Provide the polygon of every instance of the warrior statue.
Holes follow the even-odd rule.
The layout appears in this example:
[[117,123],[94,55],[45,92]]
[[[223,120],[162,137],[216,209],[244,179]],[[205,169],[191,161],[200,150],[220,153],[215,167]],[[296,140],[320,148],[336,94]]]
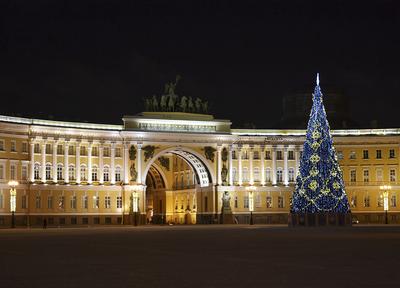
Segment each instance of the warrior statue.
[[203,107],[202,108],[204,114],[207,114],[208,112],[208,101],[204,101],[202,104]]
[[188,104],[187,108],[188,112],[194,112],[194,104],[192,98],[193,97],[189,97]]
[[182,112],[186,112],[187,110],[187,98],[186,96],[182,96],[180,100],[180,108]]
[[153,95],[152,100],[152,111],[159,111],[158,99],[157,99],[156,95]]
[[202,107],[202,101],[201,99],[197,97],[195,101],[195,108],[197,113],[201,113]]
[[162,95],[160,101],[160,107],[161,111],[165,112],[167,108],[167,102],[168,100],[166,95]]

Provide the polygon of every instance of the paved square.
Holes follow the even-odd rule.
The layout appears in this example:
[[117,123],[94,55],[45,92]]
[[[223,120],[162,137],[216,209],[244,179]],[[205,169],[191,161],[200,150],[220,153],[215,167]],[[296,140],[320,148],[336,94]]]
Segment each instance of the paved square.
[[16,230],[0,230],[0,287],[183,287],[400,287],[400,227],[392,226],[342,228],[332,229],[291,229],[286,227],[268,226],[198,226],[105,227],[101,228],[80,228]]

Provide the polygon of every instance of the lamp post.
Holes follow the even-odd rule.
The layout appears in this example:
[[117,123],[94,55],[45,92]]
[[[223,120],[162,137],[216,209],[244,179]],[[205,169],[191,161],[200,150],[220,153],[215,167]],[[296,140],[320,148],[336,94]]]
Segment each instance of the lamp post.
[[9,181],[8,184],[11,187],[10,192],[10,209],[12,214],[11,223],[11,228],[15,228],[15,220],[16,202],[16,195],[17,191],[16,190],[16,185],[17,187],[19,183],[17,181],[13,180],[11,181]]
[[388,213],[389,207],[388,198],[389,194],[388,190],[392,189],[390,185],[382,185],[384,186],[380,186],[380,190],[383,190],[383,201],[384,199],[383,205],[384,203],[383,207],[385,212],[385,224],[388,224]]
[[245,187],[247,188],[245,189],[249,191],[249,202],[250,220],[250,225],[252,225],[254,224],[253,220],[254,202],[253,192],[256,190],[256,187],[252,185],[252,186]]

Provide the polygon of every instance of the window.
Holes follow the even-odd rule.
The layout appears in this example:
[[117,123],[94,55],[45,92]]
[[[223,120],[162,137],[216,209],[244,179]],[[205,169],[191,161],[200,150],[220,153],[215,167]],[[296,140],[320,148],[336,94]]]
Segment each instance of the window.
[[76,196],[72,196],[70,202],[71,209],[76,209]]
[[243,167],[242,174],[242,179],[244,182],[248,182],[249,180],[249,176],[248,169],[247,167]]
[[350,182],[355,183],[356,181],[356,170],[352,169],[354,170],[350,170]]
[[260,172],[258,167],[256,167],[255,166],[254,171],[253,173],[254,181],[259,182],[260,180]]
[[63,180],[63,166],[62,164],[58,164],[57,167],[57,179],[59,180]]
[[111,217],[105,217],[105,224],[112,224]]
[[0,180],[3,180],[5,178],[4,175],[4,165],[2,164],[0,164]]
[[98,169],[96,165],[95,164],[92,168],[92,181],[98,181]]
[[60,209],[64,209],[64,205],[65,203],[64,198],[65,200],[64,196],[60,196],[59,199],[58,206]]
[[87,155],[87,151],[86,146],[80,146],[80,155],[85,156]]
[[352,195],[351,198],[350,203],[351,201],[350,205],[351,203],[351,207],[357,207],[357,196],[356,195]]
[[379,169],[376,170],[376,178],[377,182],[382,182],[383,180],[383,170],[379,168]]
[[0,151],[5,151],[5,144],[4,140],[0,140]]
[[232,159],[237,159],[236,152],[234,149],[232,152]]
[[277,173],[277,182],[279,183],[283,182],[283,171],[280,169],[278,169],[276,173]]
[[278,208],[284,208],[284,198],[281,196],[279,196],[278,199]]
[[111,200],[110,196],[105,196],[105,208],[111,208]]
[[68,148],[68,154],[71,155],[75,155],[75,146],[71,145],[69,145]]
[[86,167],[85,165],[81,165],[80,168],[80,175],[81,181],[86,181],[87,179]]
[[17,150],[16,145],[16,141],[14,140],[12,140],[11,143],[10,151],[12,152],[16,152]]
[[268,182],[266,183],[271,182],[271,170],[270,168],[266,168],[265,175],[265,181]]
[[11,164],[10,167],[10,179],[12,180],[16,180],[16,166],[15,164]]
[[40,178],[40,165],[39,163],[35,163],[34,166],[34,180],[39,180]]
[[384,199],[382,194],[378,196],[377,203],[377,207],[383,207]]
[[3,209],[4,207],[4,198],[2,190],[0,193],[0,209]]
[[107,182],[110,181],[109,176],[110,172],[109,174],[109,168],[108,166],[104,166],[103,171],[103,180]]
[[364,200],[364,207],[369,207],[370,205],[370,200],[369,195],[365,195]]
[[389,152],[389,158],[395,158],[395,150],[394,149],[390,149]]
[[238,181],[237,176],[237,171],[235,167],[233,167],[232,170],[232,177],[234,182],[237,182]]
[[60,143],[58,146],[57,144],[57,153],[58,155],[62,155],[63,153],[63,147]]
[[368,183],[369,181],[369,170],[364,170],[363,173],[363,179],[364,183]]
[[276,151],[277,160],[282,160],[282,151]]
[[268,208],[272,208],[273,207],[272,203],[273,205],[272,201],[272,197],[271,196],[267,196],[266,199],[266,207]]
[[368,159],[368,157],[369,159],[368,150],[363,150],[363,159]]
[[294,151],[288,151],[288,160],[294,160]]
[[27,207],[27,197],[26,195],[22,195],[21,203],[21,207],[22,209],[26,209]]
[[260,151],[255,151],[254,150],[253,159],[260,159],[259,152]]
[[376,150],[376,159],[381,159],[382,157],[382,151],[380,150]]
[[244,208],[249,208],[249,196],[244,196]]
[[46,144],[46,154],[52,154],[52,145],[50,144]]
[[119,166],[118,165],[115,169],[115,181],[120,182],[121,180],[121,167]]
[[51,171],[52,169],[51,164],[47,163],[46,166],[46,172],[45,170],[46,176],[46,180],[51,180],[52,178]]
[[89,218],[86,217],[82,218],[82,223],[83,225],[87,225],[88,223],[88,219]]
[[391,207],[395,207],[397,206],[396,195],[394,194],[392,195],[391,196],[390,201],[390,205]]
[[104,147],[103,154],[104,157],[110,157],[110,148],[108,147]]
[[248,151],[246,150],[245,149],[242,153],[242,159],[248,159]]
[[390,182],[396,182],[396,170],[394,169],[390,169]]
[[99,207],[99,196],[93,196],[93,208],[98,209]]
[[266,151],[265,155],[265,159],[268,160],[272,159],[271,158],[271,151]]
[[260,208],[261,206],[261,197],[260,193],[257,193],[255,196],[255,206],[256,208]]
[[40,153],[40,147],[39,143],[35,143],[34,146],[34,153]]
[[75,166],[72,164],[70,164],[68,170],[68,174],[69,180],[74,180],[75,178]]
[[21,179],[23,180],[27,180],[28,174],[27,170],[28,172],[28,170],[27,166],[22,166],[21,169]]
[[22,153],[28,153],[28,143],[26,142],[22,142]]
[[351,159],[356,159],[356,152],[355,151],[351,151],[349,157]]
[[86,195],[84,195],[82,199],[82,206],[84,209],[88,209],[88,196]]
[[92,147],[92,156],[98,156],[98,148],[99,147],[96,146]]
[[77,217],[72,217],[71,220],[71,224],[73,225],[77,224]]
[[288,172],[289,182],[294,182],[295,180],[295,173],[294,168],[289,168]]
[[234,208],[238,208],[238,198],[239,197],[235,196],[234,201]]
[[341,151],[337,151],[337,156],[338,160],[340,160],[344,159],[343,152]]
[[122,196],[117,196],[117,207],[118,209],[122,208]]
[[121,157],[121,148],[115,148],[115,157]]
[[35,205],[36,209],[40,209],[41,207],[41,197],[40,196],[36,196],[35,201]]
[[53,196],[48,196],[47,199],[47,207],[48,209],[52,209],[53,207]]

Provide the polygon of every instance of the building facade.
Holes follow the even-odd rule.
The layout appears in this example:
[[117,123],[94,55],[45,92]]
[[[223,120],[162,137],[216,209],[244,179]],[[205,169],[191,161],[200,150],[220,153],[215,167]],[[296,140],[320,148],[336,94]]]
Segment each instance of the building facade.
[[[219,223],[223,204],[222,196],[227,192],[235,223],[250,223],[250,216],[256,224],[287,223],[291,196],[300,161],[305,130],[253,130],[231,129],[231,121],[214,119],[212,115],[178,112],[144,112],[135,116],[123,117],[123,125],[110,125],[54,121],[0,116],[0,226],[7,227],[11,225],[10,180],[18,180],[15,217],[17,226],[41,226],[46,218],[48,226],[119,224],[127,225],[153,223],[196,224]],[[334,130],[332,133],[353,215],[362,223],[384,223],[384,203],[382,185],[390,185],[388,223],[400,223],[399,194],[399,159],[400,129],[366,129],[362,130]]]

